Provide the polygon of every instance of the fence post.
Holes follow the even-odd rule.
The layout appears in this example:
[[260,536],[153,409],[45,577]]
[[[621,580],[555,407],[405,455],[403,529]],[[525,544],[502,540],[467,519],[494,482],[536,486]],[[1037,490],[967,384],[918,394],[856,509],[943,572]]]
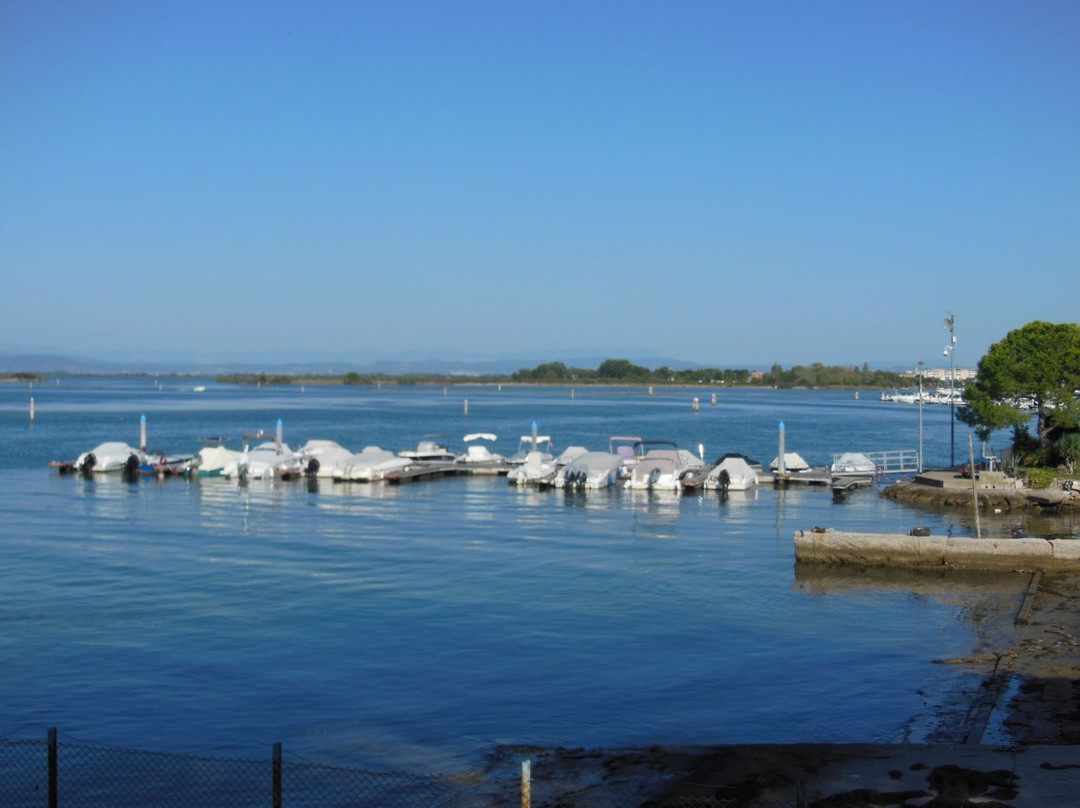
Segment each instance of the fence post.
[[280,742],[276,742],[273,747],[272,778],[272,788],[273,796],[272,800],[273,808],[282,808],[282,746]]
[[523,760],[521,767],[521,808],[531,808],[531,760]]
[[47,795],[49,808],[58,808],[58,755],[57,728],[48,728],[47,735],[47,756],[48,774]]

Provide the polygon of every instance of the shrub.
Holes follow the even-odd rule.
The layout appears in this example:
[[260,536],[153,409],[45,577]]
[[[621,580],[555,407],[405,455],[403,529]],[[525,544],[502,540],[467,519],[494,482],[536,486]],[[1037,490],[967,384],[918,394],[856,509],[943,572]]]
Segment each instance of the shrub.
[[1028,487],[1034,489],[1045,489],[1051,486],[1056,478],[1055,473],[1047,469],[1037,468],[1028,468],[1025,475]]
[[1054,443],[1053,447],[1055,456],[1065,467],[1066,473],[1073,474],[1080,459],[1080,433],[1075,432],[1071,432],[1063,435]]

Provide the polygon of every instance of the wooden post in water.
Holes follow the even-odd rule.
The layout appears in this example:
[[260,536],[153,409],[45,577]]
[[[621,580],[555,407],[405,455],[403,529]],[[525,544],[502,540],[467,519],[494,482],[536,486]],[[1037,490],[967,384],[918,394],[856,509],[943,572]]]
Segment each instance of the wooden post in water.
[[469,404],[468,399],[464,399],[464,417],[468,419],[469,413]]
[[145,414],[140,416],[140,450],[145,452],[147,448],[147,422]]
[[531,808],[531,760],[523,760],[521,767],[521,808]]
[[697,413],[700,411],[700,407],[699,398],[695,396],[692,400],[692,412]]
[[777,469],[779,477],[782,478],[786,475],[785,452],[785,424],[780,420],[778,430],[779,436],[778,469]]
[[29,403],[29,420],[32,425],[35,420],[35,402],[33,397],[31,397]]
[[283,424],[282,419],[278,418],[276,426],[276,442],[279,449],[283,441]]
[[969,434],[969,466],[972,483],[972,489],[977,538],[981,538],[981,528],[978,499],[976,481],[977,473],[974,461],[973,446],[973,440],[971,434]]

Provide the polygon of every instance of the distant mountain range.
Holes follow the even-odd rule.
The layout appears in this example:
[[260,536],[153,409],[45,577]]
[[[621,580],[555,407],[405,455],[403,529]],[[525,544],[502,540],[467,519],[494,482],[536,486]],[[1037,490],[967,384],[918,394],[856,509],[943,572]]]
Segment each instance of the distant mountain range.
[[594,369],[607,359],[626,359],[650,369],[666,366],[675,370],[699,367],[703,364],[661,357],[621,356],[528,357],[524,356],[400,356],[358,361],[340,357],[319,357],[287,358],[270,356],[263,358],[229,358],[193,356],[104,358],[46,353],[0,353],[0,373],[29,372],[43,375],[60,374],[89,374],[214,375],[240,373],[259,373],[293,375],[341,375],[352,372],[375,375],[439,374],[469,376],[486,375],[507,375],[519,370],[550,362],[562,362],[570,367]]

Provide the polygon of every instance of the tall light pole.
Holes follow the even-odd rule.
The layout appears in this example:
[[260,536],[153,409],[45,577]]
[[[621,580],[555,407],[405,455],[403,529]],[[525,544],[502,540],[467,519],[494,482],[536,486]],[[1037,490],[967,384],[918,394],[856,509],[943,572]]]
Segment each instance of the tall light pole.
[[955,361],[954,357],[956,340],[955,331],[955,314],[947,311],[947,316],[943,322],[943,326],[950,334],[950,343],[944,350],[945,354],[949,356],[950,362],[950,467],[955,467],[955,394],[954,390],[955,382]]
[[923,424],[923,384],[924,362],[920,360],[917,364],[919,384],[919,402],[919,442],[918,465],[918,471],[921,475],[924,471],[923,454],[923,437],[924,433]]

